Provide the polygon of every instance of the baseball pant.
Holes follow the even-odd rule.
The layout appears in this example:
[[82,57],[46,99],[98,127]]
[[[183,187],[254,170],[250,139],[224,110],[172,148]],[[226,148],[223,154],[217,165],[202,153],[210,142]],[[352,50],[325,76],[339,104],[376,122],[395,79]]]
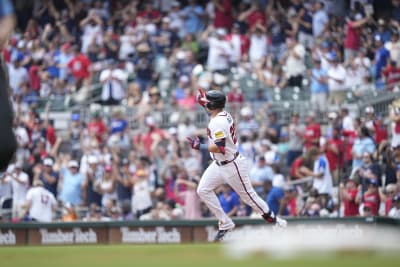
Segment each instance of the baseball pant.
[[248,173],[248,167],[247,160],[242,156],[240,154],[236,160],[223,166],[219,166],[214,162],[206,169],[199,183],[197,190],[198,195],[216,217],[219,221],[219,229],[224,230],[231,229],[234,225],[233,221],[227,215],[223,210],[217,197],[214,191],[216,188],[223,184],[228,184],[240,197],[240,198],[256,212],[261,214],[268,213],[270,209],[266,203],[259,197],[252,186]]
[[12,128],[13,126],[13,112],[12,110],[8,92],[9,88],[9,83],[7,71],[7,68],[2,57],[0,57],[0,123],[1,127],[0,136],[0,171],[5,171],[16,152],[17,146],[16,138]]

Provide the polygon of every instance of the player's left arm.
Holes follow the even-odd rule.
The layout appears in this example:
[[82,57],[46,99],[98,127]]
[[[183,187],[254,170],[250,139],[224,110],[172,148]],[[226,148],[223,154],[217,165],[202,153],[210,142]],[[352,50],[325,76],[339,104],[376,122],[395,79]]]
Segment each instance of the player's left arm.
[[224,130],[220,129],[216,129],[218,130],[212,131],[212,136],[213,144],[212,142],[209,146],[209,151],[213,153],[218,153],[225,154],[226,150],[226,140],[227,136]]

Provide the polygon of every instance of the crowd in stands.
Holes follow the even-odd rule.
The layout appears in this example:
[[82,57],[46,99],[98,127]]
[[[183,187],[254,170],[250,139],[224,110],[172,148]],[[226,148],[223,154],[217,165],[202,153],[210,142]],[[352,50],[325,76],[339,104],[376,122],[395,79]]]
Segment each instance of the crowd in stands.
[[[13,221],[48,221],[146,220],[197,219],[212,216],[196,195],[196,186],[210,158],[208,154],[191,150],[185,141],[187,136],[199,135],[206,143],[206,128],[196,127],[196,92],[198,88],[223,90],[227,93],[228,105],[236,119],[240,153],[248,158],[253,185],[275,213],[285,216],[366,216],[387,215],[400,218],[400,103],[394,102],[387,117],[377,114],[371,105],[359,113],[352,112],[344,105],[348,90],[359,96],[368,90],[397,91],[400,80],[400,1],[260,0],[166,1],[43,0],[39,1],[16,1],[17,29],[3,52],[9,68],[11,98],[15,113],[14,125],[19,144],[14,162],[0,177],[0,205],[11,208]],[[39,110],[42,99],[61,105],[71,96],[78,103],[90,96],[93,84],[101,84],[100,109],[92,110],[89,119],[77,110],[72,112],[67,131],[59,132],[49,117],[51,107],[50,102]],[[294,111],[289,121],[280,121],[278,113],[268,110],[267,88],[284,91],[290,86],[310,93],[310,111],[304,118]],[[252,216],[252,212],[228,186],[222,186],[217,193],[223,209],[232,216]],[[229,76],[232,71],[253,74],[262,84],[255,97],[249,99],[239,82]],[[165,107],[172,109],[173,125],[165,130],[159,127]],[[320,114],[328,114],[328,125],[322,125],[318,119]],[[112,109],[111,116],[104,116],[103,106]],[[125,114],[126,108],[135,108],[135,114]],[[138,127],[131,125],[132,120],[139,122]],[[41,205],[49,209],[45,213]]]

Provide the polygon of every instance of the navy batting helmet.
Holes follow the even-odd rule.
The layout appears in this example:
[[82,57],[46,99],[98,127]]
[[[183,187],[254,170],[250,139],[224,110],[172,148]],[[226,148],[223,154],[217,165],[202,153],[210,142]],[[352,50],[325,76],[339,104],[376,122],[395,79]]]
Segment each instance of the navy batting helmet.
[[221,108],[225,108],[226,98],[225,94],[222,91],[216,90],[210,90],[206,92],[206,99],[210,102],[207,102],[205,106],[209,109],[212,110]]

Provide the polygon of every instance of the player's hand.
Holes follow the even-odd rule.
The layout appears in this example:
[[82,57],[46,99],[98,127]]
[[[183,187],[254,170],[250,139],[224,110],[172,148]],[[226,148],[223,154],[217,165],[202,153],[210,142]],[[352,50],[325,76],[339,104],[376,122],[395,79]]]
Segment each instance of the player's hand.
[[204,90],[200,88],[199,87],[198,92],[196,98],[197,102],[202,106],[205,107],[205,106],[208,101],[206,97],[206,94]]
[[199,150],[200,148],[200,141],[198,137],[187,137],[187,139],[193,150],[194,149]]

